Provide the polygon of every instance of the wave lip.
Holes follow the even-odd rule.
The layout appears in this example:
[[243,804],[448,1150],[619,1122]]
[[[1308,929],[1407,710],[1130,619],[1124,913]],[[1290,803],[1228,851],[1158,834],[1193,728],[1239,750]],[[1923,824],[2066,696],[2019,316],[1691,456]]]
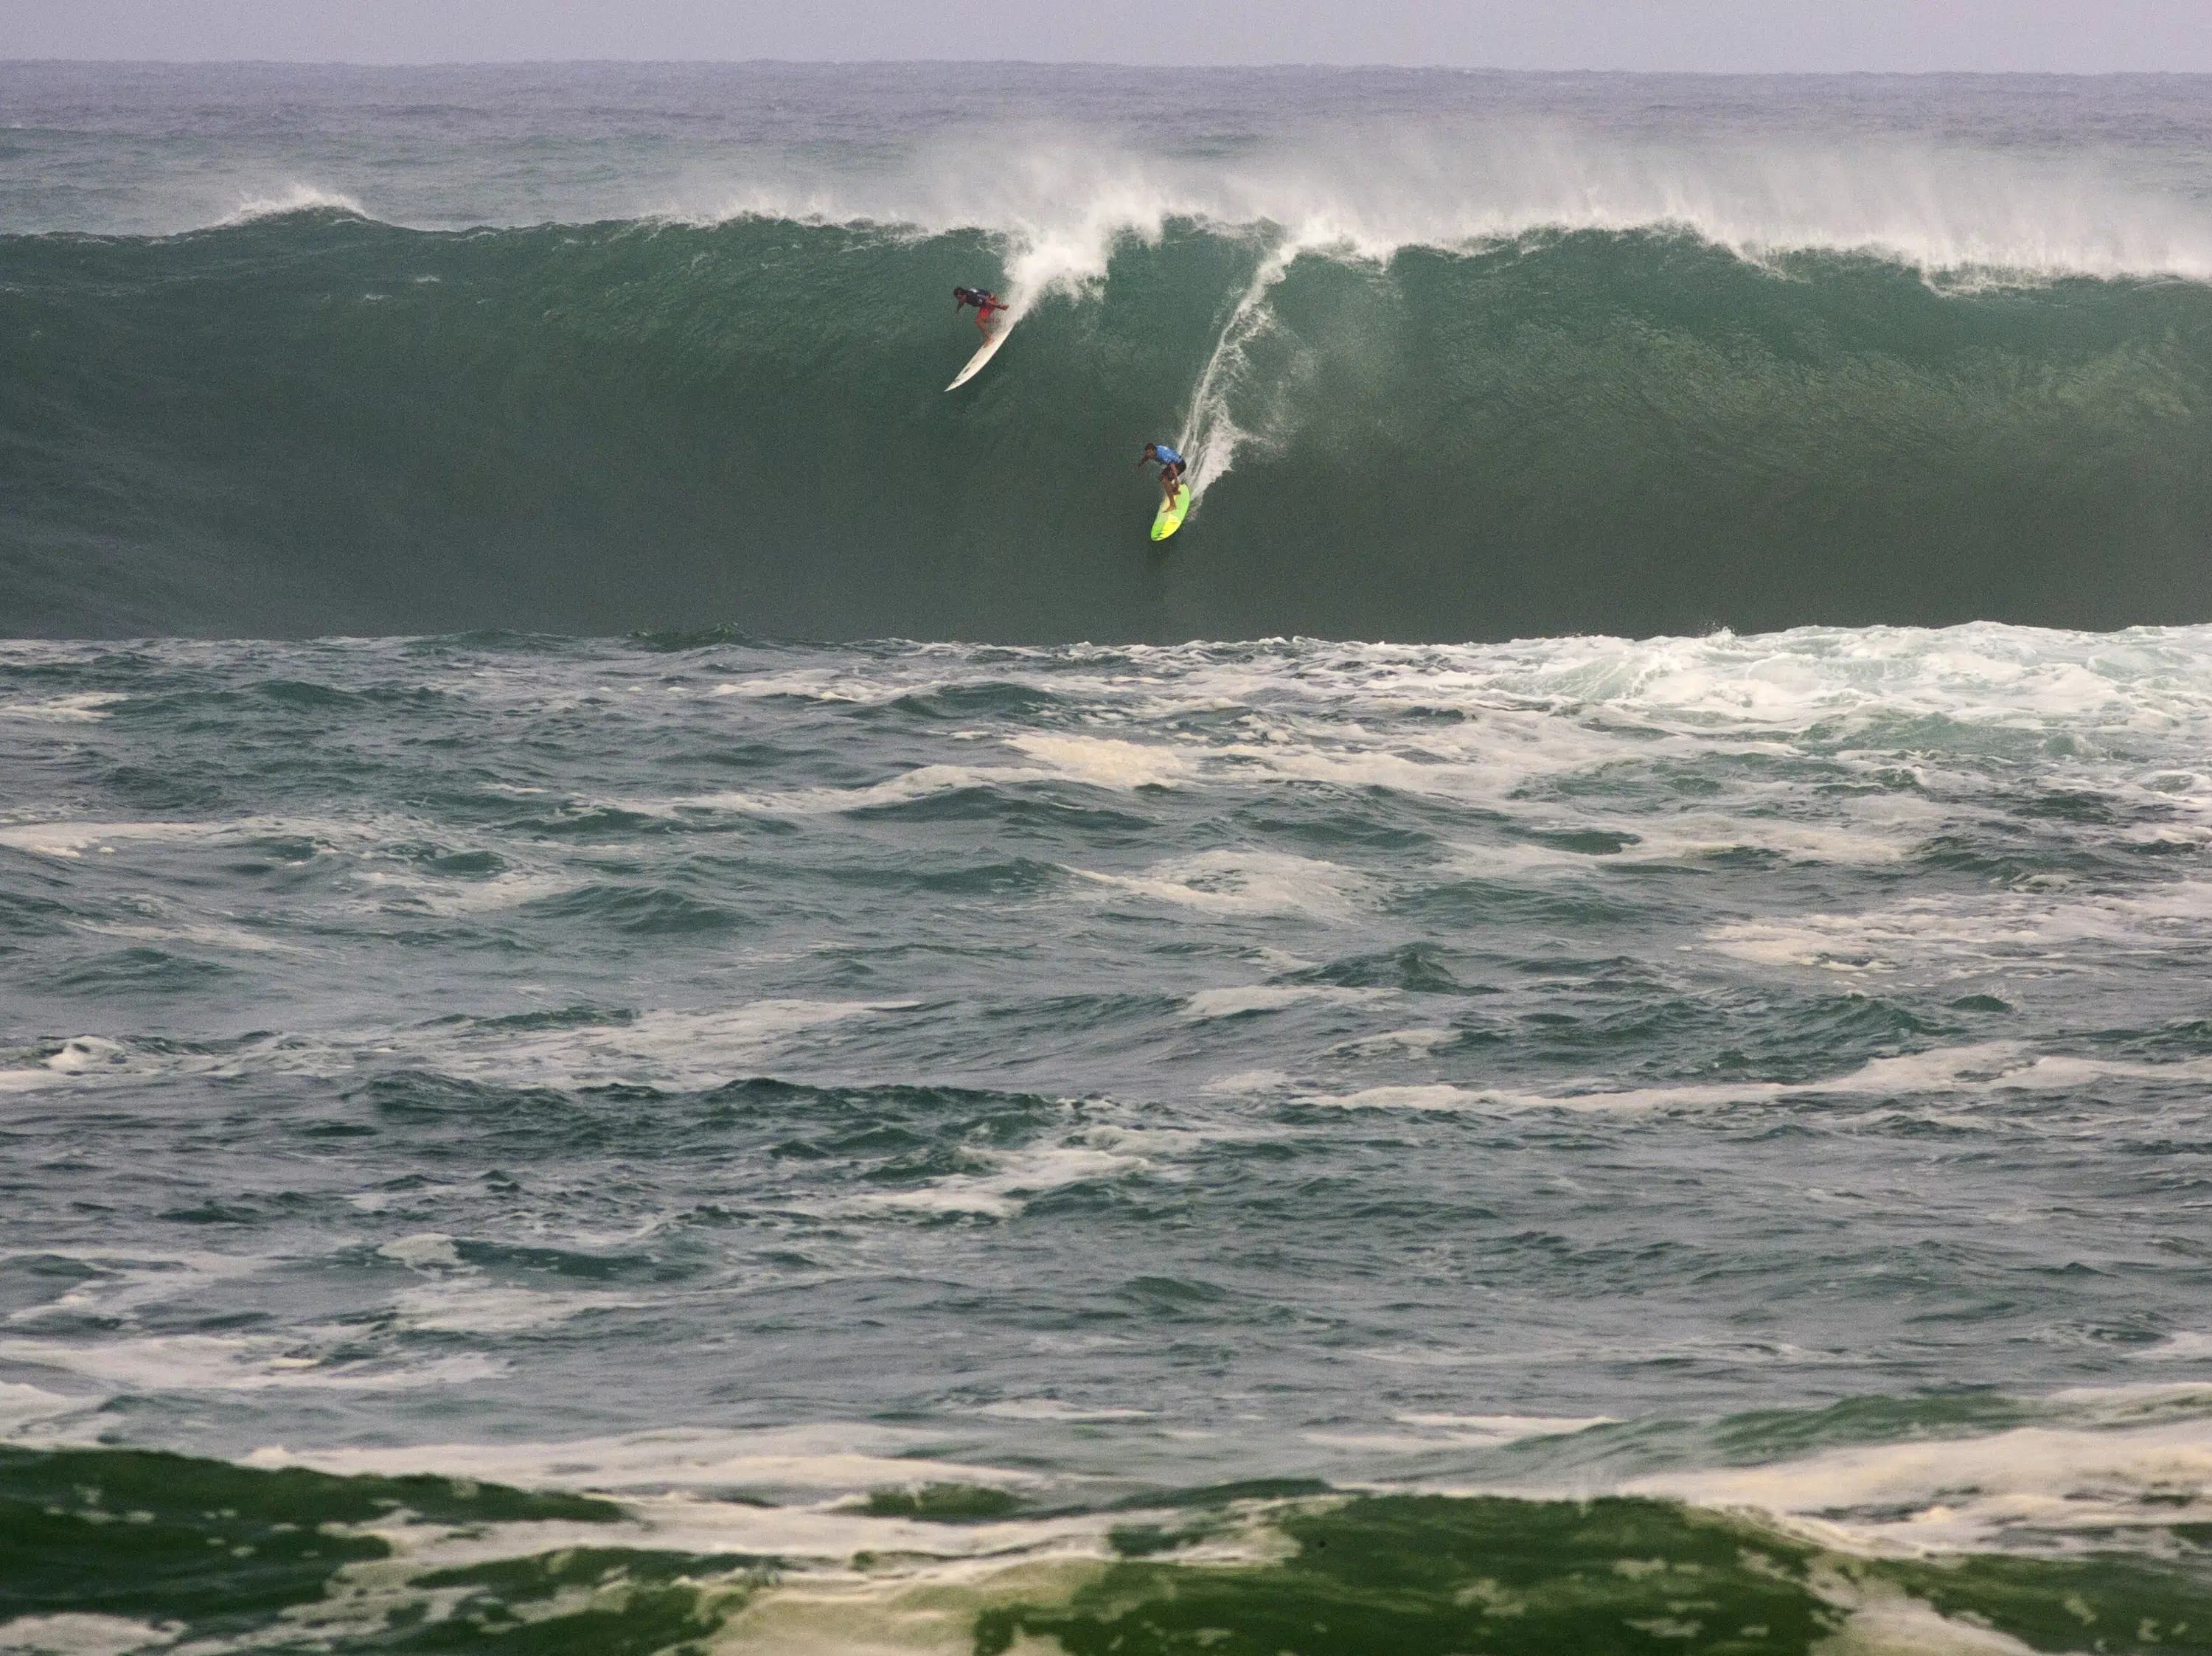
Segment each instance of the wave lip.
[[[656,216],[702,226],[741,219],[805,224],[899,227],[922,237],[979,232],[997,240],[1014,294],[1076,295],[1103,277],[1115,247],[1127,240],[1154,246],[1176,225],[1376,263],[1409,247],[1460,251],[1514,246],[1529,238],[1585,233],[1684,234],[1764,264],[1793,253],[1840,253],[1882,258],[1927,276],[2045,281],[2066,277],[2212,279],[2212,215],[2200,202],[2134,182],[2098,161],[2037,162],[2002,150],[1875,144],[1620,143],[1549,126],[1440,136],[1359,135],[1293,145],[1231,165],[1198,164],[1050,129],[1006,143],[1000,135],[970,134],[871,176],[756,177],[709,204],[665,203]],[[992,151],[989,167],[971,164],[975,147]]]
[[209,227],[220,228],[240,226],[267,219],[312,213],[333,213],[366,221],[372,216],[358,198],[348,193],[294,181],[272,194],[247,197]]

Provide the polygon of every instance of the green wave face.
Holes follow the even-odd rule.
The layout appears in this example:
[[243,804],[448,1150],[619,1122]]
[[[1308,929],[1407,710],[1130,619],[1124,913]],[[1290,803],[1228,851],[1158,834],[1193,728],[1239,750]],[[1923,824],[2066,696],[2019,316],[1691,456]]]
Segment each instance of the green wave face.
[[[1989,619],[2082,628],[2203,619],[2212,589],[2203,553],[2212,500],[2212,289],[2189,281],[2090,280],[1947,288],[1874,257],[1802,253],[1756,264],[1683,234],[1581,232],[1367,260],[1184,221],[1117,244],[1102,280],[1042,294],[989,369],[955,395],[941,390],[975,346],[949,289],[1002,277],[993,238],[757,220],[428,233],[310,211],[170,239],[0,239],[0,631],[47,634],[398,632],[506,626],[587,633],[717,625],[783,636],[957,636],[1029,640],[1307,634],[1418,640]],[[1146,440],[1196,445],[1201,505],[1165,553],[1146,537],[1158,492],[1131,464]]]
[[[597,1499],[434,1477],[335,1477],[299,1468],[264,1471],[132,1450],[0,1451],[0,1640],[10,1650],[198,1648],[633,1656],[714,1650],[1064,1652],[1078,1656],[1302,1656],[1711,1653],[1739,1656],[1971,1651],[2148,1653],[2212,1649],[2212,1580],[2198,1527],[2181,1526],[2134,1556],[1970,1556],[1922,1561],[1842,1555],[1739,1519],[1645,1498],[1552,1501],[1416,1495],[1271,1496],[1223,1489],[1126,1515],[1024,1514],[1005,1491],[941,1485],[882,1492],[853,1513],[903,1522],[884,1551],[806,1561],[653,1546],[653,1515]],[[933,1526],[945,1538],[941,1554],[914,1539]]]

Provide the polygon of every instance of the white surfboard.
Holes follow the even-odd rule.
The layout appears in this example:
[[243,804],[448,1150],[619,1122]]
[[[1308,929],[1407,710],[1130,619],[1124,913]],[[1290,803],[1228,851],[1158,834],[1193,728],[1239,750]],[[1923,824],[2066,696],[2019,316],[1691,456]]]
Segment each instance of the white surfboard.
[[984,343],[946,388],[947,391],[957,389],[978,373],[997,352],[1012,330],[1013,319],[1009,317]]

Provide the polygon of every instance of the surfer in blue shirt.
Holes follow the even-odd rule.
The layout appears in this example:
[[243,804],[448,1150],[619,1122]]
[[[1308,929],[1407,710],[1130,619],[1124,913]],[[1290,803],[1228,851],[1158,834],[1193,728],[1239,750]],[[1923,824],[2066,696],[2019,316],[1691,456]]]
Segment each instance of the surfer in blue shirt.
[[1176,450],[1165,444],[1147,444],[1137,464],[1139,469],[1147,463],[1157,463],[1161,466],[1160,479],[1166,502],[1172,507],[1176,498],[1177,485],[1187,470],[1188,461]]
[[988,323],[994,314],[1006,308],[1006,304],[994,293],[956,285],[953,291],[956,300],[956,313],[971,305],[976,309],[976,326],[988,337],[992,331]]

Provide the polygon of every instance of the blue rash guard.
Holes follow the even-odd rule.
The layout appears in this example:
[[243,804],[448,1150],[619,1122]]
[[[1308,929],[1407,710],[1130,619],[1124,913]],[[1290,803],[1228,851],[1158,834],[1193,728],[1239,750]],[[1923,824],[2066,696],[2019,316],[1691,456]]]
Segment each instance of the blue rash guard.
[[1187,460],[1177,452],[1166,445],[1154,445],[1154,458],[1164,465],[1176,466],[1187,465]]

